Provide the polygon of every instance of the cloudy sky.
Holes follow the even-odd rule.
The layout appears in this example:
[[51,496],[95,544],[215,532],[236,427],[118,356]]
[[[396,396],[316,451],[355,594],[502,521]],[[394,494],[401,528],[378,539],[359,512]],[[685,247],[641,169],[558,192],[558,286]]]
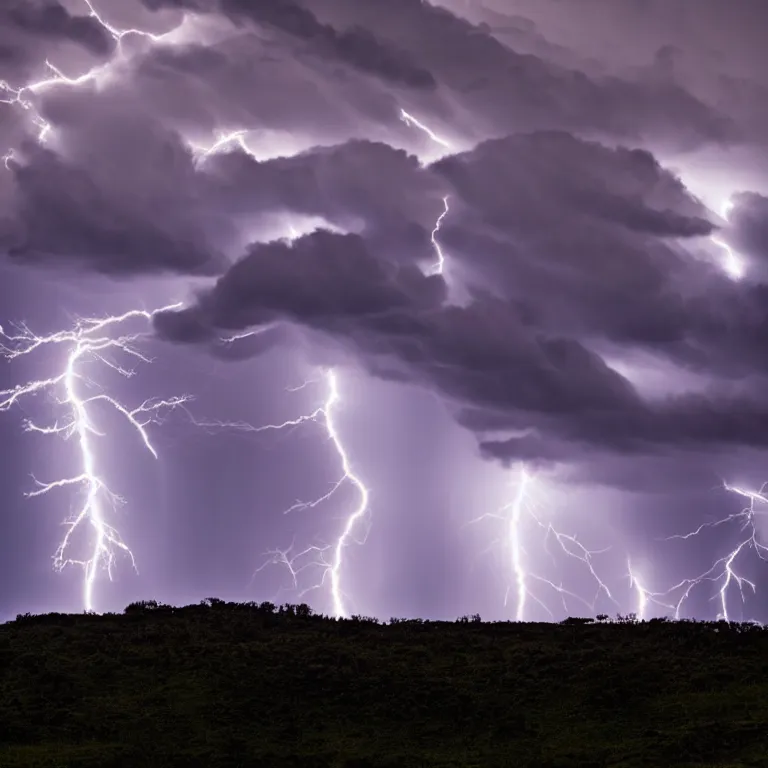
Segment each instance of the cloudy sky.
[[274,0],[12,0],[0,9],[0,320],[6,359],[0,368],[0,502],[0,618],[29,610],[118,610],[135,598],[187,603],[204,597],[309,602],[322,613],[448,618],[478,612],[484,617],[540,620],[606,612],[768,620],[768,502],[755,495],[768,477],[768,160],[768,56],[764,44],[768,8],[759,0]]

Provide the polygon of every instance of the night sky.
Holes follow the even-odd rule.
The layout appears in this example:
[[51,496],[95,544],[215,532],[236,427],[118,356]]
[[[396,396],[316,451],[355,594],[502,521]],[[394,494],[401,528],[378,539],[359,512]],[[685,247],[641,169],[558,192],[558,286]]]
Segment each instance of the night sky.
[[[0,313],[4,357],[0,364],[0,621],[25,611],[118,610],[137,598],[183,603],[212,597],[306,603],[327,614],[542,620],[609,613],[768,621],[768,500],[758,495],[768,472],[768,4],[760,0],[81,0],[6,0],[0,9]],[[133,312],[123,323],[97,321]]]

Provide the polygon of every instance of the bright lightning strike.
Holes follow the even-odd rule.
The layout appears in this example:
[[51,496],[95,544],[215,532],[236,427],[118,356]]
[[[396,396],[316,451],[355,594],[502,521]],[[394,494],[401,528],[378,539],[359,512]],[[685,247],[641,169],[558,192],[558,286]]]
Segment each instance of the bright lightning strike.
[[98,12],[95,8],[91,0],[83,0],[89,11],[89,16],[96,21],[119,43],[127,36],[134,35],[146,38],[151,40],[157,42],[168,36],[169,32],[158,35],[134,28],[123,30],[118,29],[107,22]]
[[432,270],[434,274],[443,274],[445,265],[445,256],[441,246],[437,237],[441,228],[443,221],[450,211],[448,202],[450,197],[446,196],[443,199],[444,210],[438,218],[431,233],[431,242],[434,250],[437,256],[437,261]]
[[[503,507],[501,511],[493,516],[505,520],[507,527],[507,545],[510,556],[510,566],[514,576],[516,597],[516,620],[524,620],[526,603],[529,597],[538,604],[553,618],[553,611],[530,590],[529,584],[532,580],[541,583],[558,594],[564,607],[567,611],[567,598],[572,598],[594,611],[598,598],[602,594],[615,603],[609,588],[596,572],[592,559],[598,552],[588,550],[574,536],[562,533],[550,523],[544,523],[535,513],[530,503],[529,495],[534,478],[524,465],[520,465],[518,485],[513,500]],[[563,555],[580,561],[587,569],[596,586],[596,593],[592,601],[588,601],[565,587],[528,570],[525,564],[522,527],[525,518],[533,519],[538,527],[544,531],[545,544],[553,539]],[[449,196],[444,196],[443,201],[444,209],[438,218],[431,233],[431,242],[438,259],[432,270],[433,274],[444,274],[446,259],[438,237],[444,218],[450,213]],[[412,123],[429,135],[432,140],[444,146],[450,146],[405,111],[401,111],[401,118],[410,125]]]
[[[291,426],[310,420],[322,419],[328,436],[333,445],[341,463],[342,474],[326,493],[310,502],[298,502],[289,508],[286,512],[315,507],[330,499],[344,484],[351,484],[357,490],[358,504],[346,518],[342,531],[331,549],[331,557],[328,561],[326,548],[311,547],[292,556],[286,551],[273,551],[274,562],[280,562],[288,567],[295,584],[300,571],[312,566],[321,566],[323,573],[322,583],[329,577],[334,614],[338,617],[345,617],[347,613],[341,581],[344,553],[352,540],[356,529],[368,511],[370,492],[362,480],[354,471],[334,419],[335,410],[341,400],[335,371],[330,369],[326,374],[328,394],[325,404],[311,413],[276,427]],[[438,259],[432,269],[433,274],[444,274],[445,256],[437,237],[444,219],[449,214],[448,195],[443,200],[444,209],[436,221],[431,234],[431,242]],[[426,133],[432,141],[449,150],[451,145],[405,111],[401,109],[401,119],[410,126],[414,126]],[[225,143],[236,140],[245,151],[249,151],[242,141],[242,132],[236,132],[220,139],[208,152],[215,151]],[[296,568],[296,563],[308,554],[316,558]]]
[[627,567],[630,583],[630,588],[634,589],[637,595],[637,604],[636,615],[638,619],[642,621],[645,619],[646,611],[649,600],[649,595],[632,569],[631,562],[627,561]]
[[[740,280],[744,275],[744,265],[742,261],[727,243],[713,235],[710,239],[716,245],[725,251],[726,257],[724,265],[724,270],[731,279],[736,280]],[[728,220],[728,216],[734,204],[729,200],[724,203],[721,209],[721,215],[723,219]]]
[[[53,127],[40,114],[28,94],[33,95],[50,87],[58,85],[77,86],[84,84],[94,79],[105,69],[106,65],[98,66],[75,78],[68,77],[46,59],[45,64],[50,76],[18,88],[14,88],[5,80],[0,81],[0,94],[6,94],[0,102],[11,106],[18,106],[30,113],[33,125],[38,129],[37,139],[39,143],[44,143]],[[13,155],[13,150],[10,150],[4,157],[6,168]]]
[[748,505],[738,513],[734,513],[713,522],[705,523],[689,533],[672,536],[668,540],[687,540],[697,537],[707,530],[735,524],[742,535],[737,544],[725,555],[719,558],[705,571],[696,577],[683,580],[663,593],[647,593],[655,598],[667,599],[673,595],[680,595],[674,604],[675,618],[679,618],[685,603],[695,588],[709,584],[717,587],[717,593],[714,598],[721,606],[717,617],[730,621],[729,604],[729,594],[736,589],[743,604],[747,588],[754,594],[756,590],[756,584],[737,570],[737,562],[744,553],[752,550],[761,561],[768,561],[768,546],[758,541],[757,516],[768,514],[768,498],[765,494],[765,485],[757,492],[725,484],[724,489],[748,500]]
[[331,499],[344,484],[351,484],[357,492],[358,500],[352,511],[346,516],[342,530],[334,544],[326,547],[313,546],[295,554],[291,548],[287,551],[278,550],[268,553],[273,557],[266,565],[279,563],[285,565],[291,573],[295,587],[301,572],[311,568],[320,568],[322,575],[320,582],[308,589],[318,588],[329,580],[334,615],[341,618],[348,615],[342,583],[345,551],[354,538],[355,532],[368,511],[370,492],[353,467],[335,421],[335,414],[341,402],[341,397],[336,371],[328,370],[325,374],[327,394],[324,404],[306,414],[279,424],[248,428],[251,431],[277,430],[299,426],[310,421],[322,424],[341,464],[341,475],[326,493],[311,501],[300,501],[285,510],[285,514],[298,510],[312,509]]
[[208,147],[202,147],[195,145],[191,145],[193,149],[198,155],[198,162],[202,162],[209,157],[216,154],[226,147],[236,144],[243,152],[255,158],[255,155],[247,145],[245,138],[249,130],[237,130],[229,132],[224,132],[217,134],[216,140]]
[[[25,431],[77,439],[79,458],[79,471],[76,475],[47,482],[35,480],[36,489],[28,493],[29,497],[41,496],[57,489],[74,486],[82,489],[83,500],[77,512],[66,521],[67,530],[54,555],[54,566],[58,571],[75,564],[84,570],[83,601],[86,610],[93,610],[95,581],[102,568],[111,580],[117,555],[121,553],[129,558],[135,570],[136,566],[134,555],[117,530],[107,522],[107,509],[113,509],[124,500],[110,490],[97,465],[96,439],[105,436],[96,425],[95,405],[107,404],[124,418],[154,458],[159,456],[150,439],[148,428],[151,423],[160,423],[164,414],[181,406],[191,398],[185,396],[163,399],[149,398],[133,409],[100,389],[95,381],[85,374],[87,364],[99,363],[127,378],[133,377],[135,370],[114,361],[114,356],[145,363],[152,362],[136,346],[142,335],[135,333],[113,335],[112,330],[131,320],[141,319],[148,321],[159,312],[178,309],[178,304],[153,311],[133,310],[120,315],[97,319],[89,318],[78,320],[72,329],[41,336],[34,333],[24,324],[9,334],[0,326],[0,352],[8,361],[62,344],[67,352],[62,370],[49,378],[34,380],[0,392],[0,411],[8,410],[31,396],[42,393],[55,394],[55,402],[65,413],[64,421],[42,426],[30,420],[25,421]],[[74,534],[82,528],[90,528],[91,538],[87,555],[71,554]]]
[[342,532],[338,538],[333,551],[333,558],[330,573],[334,610],[337,616],[345,616],[346,614],[341,587],[341,571],[343,563],[343,552],[348,545],[358,521],[364,516],[368,508],[369,496],[369,491],[360,478],[353,470],[347,453],[342,442],[333,417],[335,405],[339,402],[340,398],[335,372],[331,371],[327,375],[329,390],[329,396],[324,409],[325,417],[325,423],[329,437],[333,443],[341,461],[343,472],[343,479],[350,482],[355,488],[359,495],[359,501],[352,513],[348,516]]
[[637,606],[635,612],[635,616],[641,621],[645,620],[649,605],[653,604],[665,610],[675,610],[675,606],[667,602],[664,602],[666,595],[657,594],[646,589],[643,585],[640,578],[632,566],[631,562],[628,559],[627,566],[627,571],[630,584],[630,588],[634,590],[637,598]]
[[[505,606],[508,602],[510,590],[515,593],[515,617],[519,622],[525,619],[528,600],[535,602],[553,619],[555,614],[542,596],[532,586],[537,583],[545,592],[554,592],[562,604],[563,610],[567,611],[569,598],[594,612],[600,595],[617,604],[609,588],[597,572],[593,558],[607,550],[589,550],[575,536],[561,532],[550,522],[543,520],[532,501],[534,476],[524,465],[520,465],[513,499],[495,513],[487,513],[472,522],[488,519],[500,520],[505,530],[504,538],[509,555],[509,563],[514,582],[514,588],[507,591]],[[556,554],[579,562],[586,570],[595,585],[595,596],[590,600],[531,569],[528,564],[529,556],[526,550],[526,543],[531,539],[526,535],[531,523],[541,534],[541,544],[553,562],[557,562]],[[550,551],[550,544],[556,545],[557,552]]]
[[509,540],[512,570],[515,577],[517,589],[517,621],[523,620],[527,592],[526,575],[521,561],[520,522],[526,500],[526,491],[531,477],[523,466],[520,472],[517,492],[513,501],[501,510],[509,513]]
[[400,109],[400,118],[404,123],[410,127],[414,127],[423,132],[434,142],[439,145],[448,150],[452,150],[452,145],[447,141],[439,136],[427,126],[412,115],[403,109]]
[[[39,143],[44,143],[52,129],[51,124],[43,118],[30,97],[50,87],[62,85],[76,87],[96,79],[110,67],[112,62],[95,66],[78,77],[68,77],[46,58],[45,67],[50,74],[40,80],[18,87],[14,87],[4,80],[0,80],[0,104],[20,107],[31,115],[31,122],[38,130],[37,139]],[[97,11],[91,0],[83,0],[89,15],[117,42],[119,51],[123,39],[129,36],[136,36],[148,39],[154,43],[164,40],[170,42],[178,31],[174,30],[161,34],[155,34],[134,28],[121,30],[108,23]],[[2,156],[5,166],[9,169],[9,162],[14,158],[14,150],[10,149]]]
[[[553,617],[551,609],[538,597],[530,591],[529,581],[537,581],[546,585],[560,596],[566,609],[568,596],[593,610],[601,593],[615,603],[608,587],[597,574],[591,558],[598,553],[588,550],[573,536],[561,533],[550,523],[543,523],[535,514],[530,504],[529,493],[534,479],[525,466],[521,464],[515,497],[496,515],[507,522],[507,545],[509,550],[511,570],[514,576],[516,597],[516,620],[524,620],[526,603],[529,596]],[[524,563],[524,549],[522,539],[522,525],[525,517],[532,518],[545,533],[545,540],[554,539],[562,553],[567,557],[579,560],[586,566],[597,587],[597,592],[591,603],[563,586],[534,573],[529,573]],[[444,196],[443,201],[444,209],[438,218],[431,233],[431,242],[438,259],[432,270],[433,274],[444,274],[446,259],[438,237],[444,219],[450,213],[449,196]],[[428,129],[403,111],[403,120],[412,121],[435,141],[443,145],[448,146]]]

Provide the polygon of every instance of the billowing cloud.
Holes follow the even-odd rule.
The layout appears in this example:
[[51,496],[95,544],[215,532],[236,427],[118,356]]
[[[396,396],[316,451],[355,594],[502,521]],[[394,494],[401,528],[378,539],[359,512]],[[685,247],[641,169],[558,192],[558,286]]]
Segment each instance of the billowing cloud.
[[321,23],[309,9],[289,0],[275,0],[269,3],[253,3],[246,0],[224,0],[205,2],[198,0],[143,0],[144,4],[153,11],[162,8],[179,8],[200,13],[219,13],[231,19],[237,24],[248,22],[282,31],[307,44],[313,54],[336,60],[353,68],[396,84],[418,89],[434,89],[437,84],[430,72],[416,65],[409,55],[394,45],[382,43],[370,28],[358,27],[339,30],[328,24]]
[[56,0],[29,3],[22,0],[8,0],[0,10],[0,65],[3,69],[1,80],[7,80],[12,87],[20,87],[33,70],[39,70],[41,62],[51,55],[52,44],[55,50],[66,43],[78,46],[99,59],[105,59],[115,49],[115,42],[111,35],[94,19],[87,16],[74,15]]
[[768,276],[768,222],[768,197],[755,193],[741,193],[733,197],[734,208],[728,214],[729,225],[727,233],[728,238],[738,252],[757,261],[763,278]]
[[483,452],[497,458],[553,458],[553,446],[590,447],[597,451],[636,453],[734,444],[765,446],[768,408],[757,400],[719,396],[686,395],[653,401],[642,398],[632,385],[577,339],[536,330],[513,302],[479,294],[465,307],[446,305],[444,279],[378,260],[361,237],[319,231],[294,241],[257,245],[190,308],[157,316],[156,327],[164,337],[179,341],[209,341],[226,334],[277,321],[295,323],[341,339],[372,372],[397,371],[397,377],[438,391],[453,404],[462,423],[480,434],[505,431],[524,432],[523,439],[483,440]]
[[[667,152],[742,141],[739,125],[670,72],[638,75],[579,64],[579,56],[547,43],[534,23],[512,20],[516,36],[532,41],[524,52],[491,26],[479,27],[435,5],[412,0],[283,0],[268,4],[231,0],[144,0],[135,7],[145,15],[174,9],[190,23],[157,41],[129,35],[118,46],[94,17],[73,16],[52,3],[30,12],[14,5],[7,18],[23,32],[20,59],[41,70],[51,39],[72,42],[96,61],[112,60],[77,86],[61,81],[22,95],[26,103],[7,105],[15,121],[23,111],[37,117],[13,146],[0,183],[5,214],[0,222],[0,247],[18,264],[52,265],[116,276],[165,275],[216,277],[186,309],[157,317],[157,330],[165,339],[203,344],[220,358],[258,355],[290,340],[293,327],[339,342],[373,374],[415,383],[445,397],[459,422],[476,433],[486,456],[564,461],[585,447],[597,453],[652,453],[703,446],[764,444],[754,425],[764,419],[755,354],[765,335],[764,289],[756,277],[734,284],[721,270],[712,234],[728,238],[749,259],[760,261],[765,251],[763,198],[755,194],[739,197],[728,223],[710,211],[660,159]],[[650,396],[620,365],[637,351],[710,382],[706,391]],[[451,206],[438,235],[447,257],[446,275],[434,275],[433,229],[446,201]],[[406,108],[448,141],[438,146],[423,129],[399,120]],[[209,153],[216,138],[238,129],[247,152],[233,140]],[[229,346],[220,339],[259,330]],[[295,229],[321,229],[288,242]],[[37,140],[41,123],[51,125],[42,144]],[[735,391],[739,376],[750,381]]]

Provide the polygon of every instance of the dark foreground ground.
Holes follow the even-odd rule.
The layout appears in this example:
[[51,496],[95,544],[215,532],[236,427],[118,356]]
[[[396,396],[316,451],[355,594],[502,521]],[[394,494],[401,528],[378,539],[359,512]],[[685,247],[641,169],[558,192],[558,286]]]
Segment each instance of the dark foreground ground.
[[99,766],[214,768],[218,766],[330,766],[363,768],[375,766],[501,766],[549,768],[612,766],[768,766],[768,631],[746,625],[675,623],[518,624],[400,622],[383,626],[367,620],[336,621],[311,615],[303,608],[208,603],[179,609],[133,605],[123,615],[27,616],[0,626],[0,767]]

